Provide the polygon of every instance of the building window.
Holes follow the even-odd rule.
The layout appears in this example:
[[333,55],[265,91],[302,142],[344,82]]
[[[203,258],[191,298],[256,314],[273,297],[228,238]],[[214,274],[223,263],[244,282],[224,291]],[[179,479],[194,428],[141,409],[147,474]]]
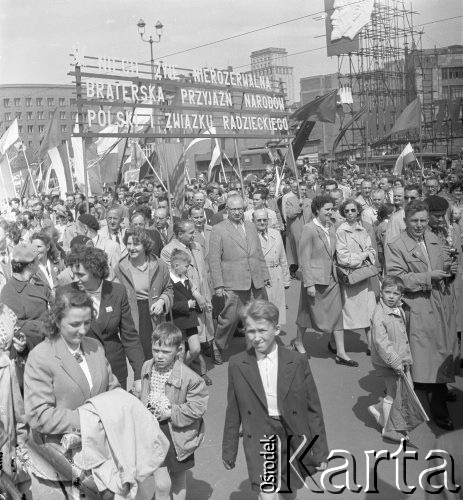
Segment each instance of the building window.
[[37,119],[42,120],[43,120],[43,111],[38,111],[37,114]]
[[10,105],[10,100],[9,98],[5,98],[4,100],[3,98],[3,104],[5,108],[8,108]]
[[16,112],[15,115],[17,119],[21,119],[21,114],[23,113],[19,112]]
[[20,98],[14,98],[14,106],[20,106],[21,100]]
[[36,98],[36,105],[39,107],[43,106],[42,105],[42,101],[44,100],[40,97],[38,98]]
[[463,97],[463,87],[451,87],[451,97],[454,98],[459,98]]
[[40,133],[44,132],[44,125],[38,125],[38,132]]
[[27,112],[26,116],[27,118],[27,120],[32,120],[33,118],[33,112]]
[[53,106],[54,104],[54,98],[50,97],[48,99],[47,97],[47,102],[48,106]]
[[23,128],[23,126],[22,125],[18,125],[18,131],[21,135]]
[[59,98],[59,106],[65,106],[65,98]]
[[30,134],[34,133],[33,132],[33,125],[28,125],[27,128],[27,132]]
[[5,113],[5,121],[9,121],[11,118],[11,113]]
[[66,112],[64,111],[60,111],[60,118],[61,120],[65,120],[66,118]]
[[66,133],[67,131],[67,125],[61,125],[61,131],[62,133]]
[[62,145],[65,145],[66,143],[66,139],[62,139],[61,142]]
[[76,118],[77,113],[75,112],[71,112],[71,119],[73,122],[77,119]]
[[25,101],[26,107],[31,107],[32,103],[32,98],[26,98]]
[[448,68],[442,68],[442,79],[448,79]]
[[49,119],[52,119],[54,114],[54,112],[50,111],[49,114]]

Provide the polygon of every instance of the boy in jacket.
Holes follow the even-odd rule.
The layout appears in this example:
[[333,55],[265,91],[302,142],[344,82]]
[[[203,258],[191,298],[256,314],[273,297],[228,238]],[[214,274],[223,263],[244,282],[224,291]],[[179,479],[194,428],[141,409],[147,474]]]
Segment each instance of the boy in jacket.
[[407,436],[394,431],[385,431],[393,401],[396,395],[397,379],[401,376],[406,376],[412,385],[410,373],[410,367],[412,363],[412,358],[406,330],[405,314],[401,306],[401,301],[404,289],[404,282],[396,276],[387,276],[383,279],[380,302],[376,306],[372,318],[371,339],[372,343],[371,360],[377,375],[383,378],[386,388],[386,396],[375,405],[371,405],[368,410],[382,428],[382,436],[392,440],[398,441]]

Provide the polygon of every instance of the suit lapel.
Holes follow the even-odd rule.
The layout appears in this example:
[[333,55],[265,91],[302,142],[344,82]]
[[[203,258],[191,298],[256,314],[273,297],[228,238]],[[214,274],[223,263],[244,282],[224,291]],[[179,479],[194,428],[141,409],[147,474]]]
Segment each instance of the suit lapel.
[[83,371],[76,360],[70,352],[61,336],[60,336],[55,340],[53,341],[53,345],[55,353],[55,357],[59,359],[62,368],[67,374],[79,387],[86,400],[90,397],[90,387]]
[[329,256],[331,256],[331,249],[328,243],[327,237],[322,228],[321,229],[318,225],[314,224],[319,237],[322,241]]
[[113,303],[111,289],[111,285],[109,281],[103,280],[100,305],[98,318],[92,323],[98,328],[100,335],[106,328],[110,318],[111,314],[113,314],[113,309],[112,307]]
[[290,356],[288,351],[284,348],[278,347],[278,366],[277,389],[277,399],[280,412],[283,406],[283,403],[295,374],[296,365],[294,361]]
[[229,228],[229,233],[230,237],[236,241],[243,249],[247,251],[247,245],[245,237],[242,233],[236,226],[236,225],[231,222],[227,219],[226,223],[228,228]]
[[245,357],[240,364],[239,367],[243,375],[245,380],[253,392],[254,392],[261,403],[266,409],[268,413],[267,403],[264,389],[260,375],[257,363],[257,359],[254,350],[247,351],[247,352]]
[[439,242],[437,238],[433,233],[426,231],[424,237],[428,254],[429,260],[431,265],[431,269],[440,269],[441,264],[440,259],[440,251],[441,253]]

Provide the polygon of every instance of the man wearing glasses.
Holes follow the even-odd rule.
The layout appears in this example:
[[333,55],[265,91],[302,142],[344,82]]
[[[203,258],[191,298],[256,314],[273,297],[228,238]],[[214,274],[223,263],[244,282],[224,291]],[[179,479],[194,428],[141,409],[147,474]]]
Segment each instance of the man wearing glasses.
[[228,218],[213,226],[210,239],[209,256],[209,262],[214,290],[216,295],[224,298],[225,304],[223,309],[219,315],[215,341],[220,350],[224,350],[239,321],[239,310],[253,297],[257,299],[267,299],[266,287],[271,287],[270,277],[264,257],[257,230],[252,222],[244,221],[244,201],[239,195],[229,196],[227,200]]

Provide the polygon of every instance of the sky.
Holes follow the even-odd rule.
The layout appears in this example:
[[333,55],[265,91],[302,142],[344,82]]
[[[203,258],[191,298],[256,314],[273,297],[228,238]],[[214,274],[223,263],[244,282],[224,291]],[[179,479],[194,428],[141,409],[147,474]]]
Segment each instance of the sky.
[[[324,6],[323,0],[168,0],[161,1],[149,0],[0,0],[0,83],[71,83],[71,77],[67,76],[71,61],[69,54],[75,45],[87,55],[116,57],[148,62],[150,58],[149,44],[140,41],[136,24],[141,17],[146,23],[146,32],[154,34],[156,21],[160,20],[164,26],[164,32],[160,43],[154,45],[155,57],[161,57],[163,61],[185,68],[207,66],[223,68],[229,65],[241,71],[250,70],[250,52],[269,47],[278,47],[288,49],[288,64],[294,67],[295,94],[299,92],[299,78],[337,71],[337,59],[326,57],[324,20],[319,18]],[[413,0],[412,7],[415,12],[413,24],[418,25],[456,16],[462,17],[423,26],[424,32],[422,39],[423,48],[456,44],[463,44],[463,0]],[[172,53],[290,20],[292,21],[247,35],[168,57]],[[410,0],[405,0],[405,5],[410,6]]]

